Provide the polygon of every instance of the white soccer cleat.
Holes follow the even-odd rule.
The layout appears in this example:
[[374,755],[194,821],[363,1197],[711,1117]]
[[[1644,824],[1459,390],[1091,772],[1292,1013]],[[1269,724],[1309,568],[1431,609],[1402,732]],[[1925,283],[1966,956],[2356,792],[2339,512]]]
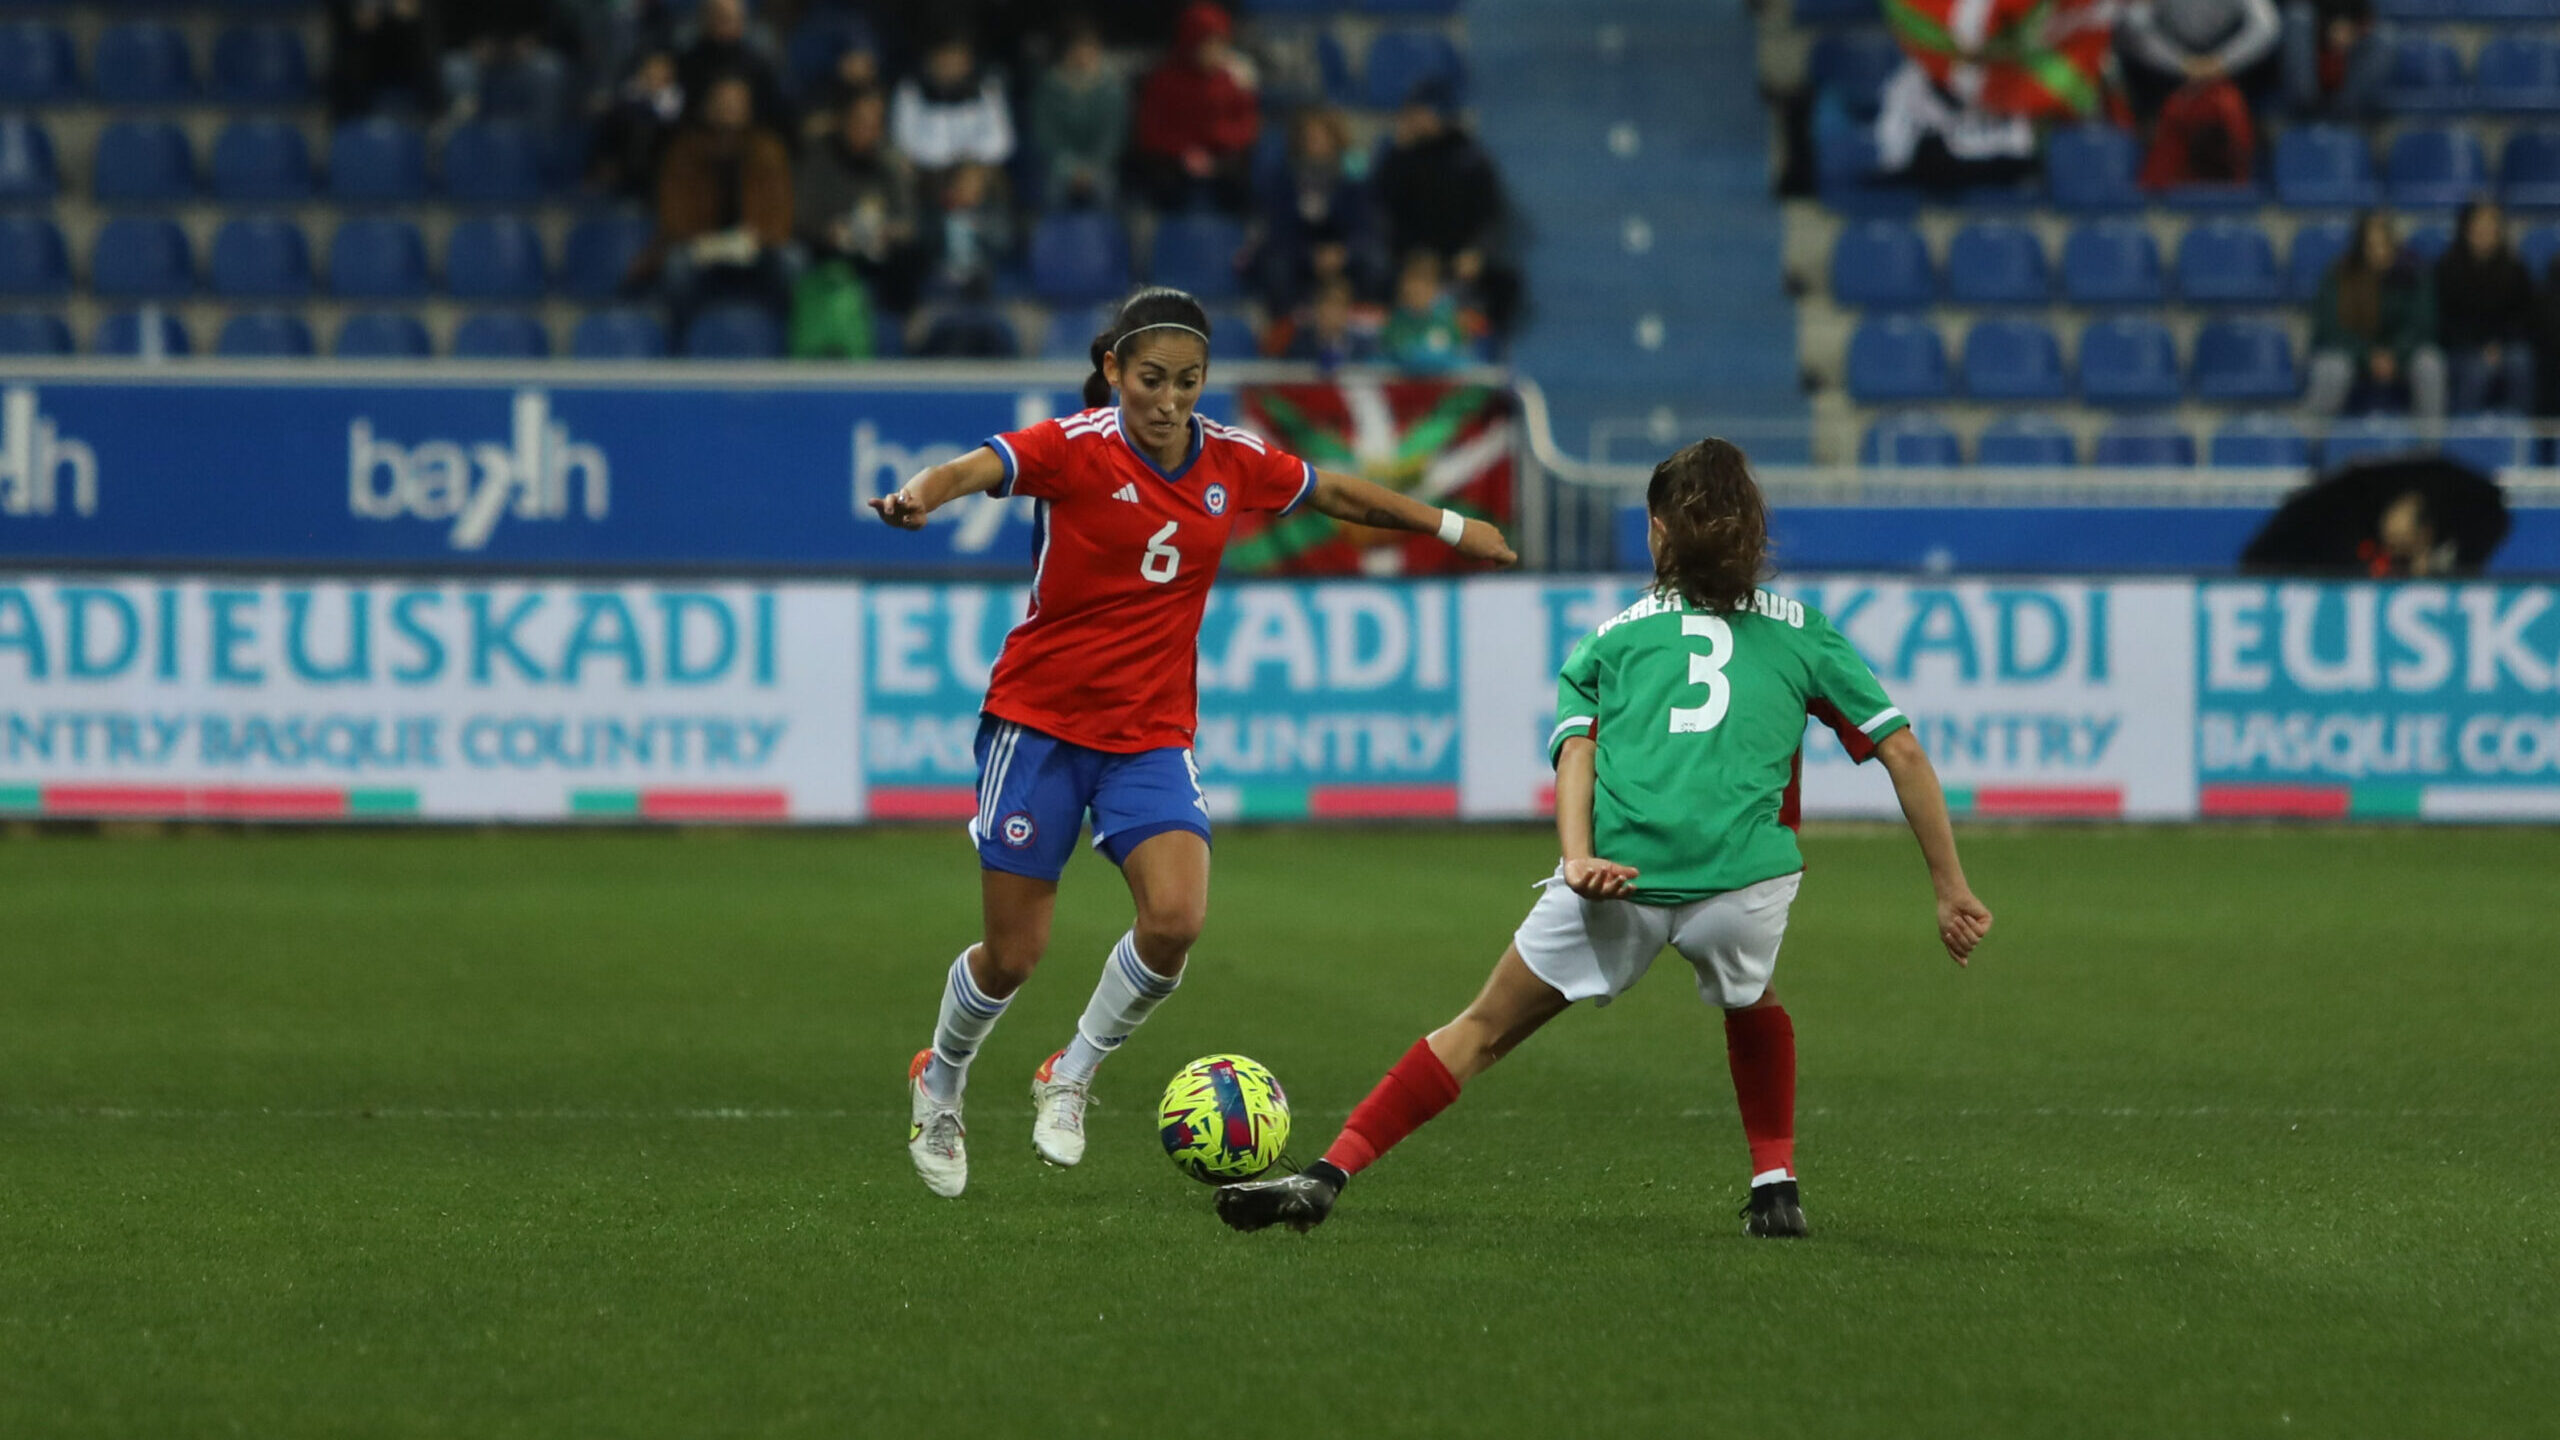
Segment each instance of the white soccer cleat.
[[910,1067],[911,1119],[908,1147],[919,1176],[934,1194],[948,1198],[961,1196],[967,1183],[965,1132],[959,1104],[946,1105],[934,1099],[923,1083],[922,1074],[933,1052],[929,1049],[918,1052]]
[[1053,1079],[1054,1068],[1063,1050],[1046,1059],[1035,1074],[1030,1091],[1035,1102],[1034,1147],[1044,1161],[1056,1166],[1071,1167],[1079,1163],[1085,1153],[1084,1113],[1090,1101],[1090,1085]]

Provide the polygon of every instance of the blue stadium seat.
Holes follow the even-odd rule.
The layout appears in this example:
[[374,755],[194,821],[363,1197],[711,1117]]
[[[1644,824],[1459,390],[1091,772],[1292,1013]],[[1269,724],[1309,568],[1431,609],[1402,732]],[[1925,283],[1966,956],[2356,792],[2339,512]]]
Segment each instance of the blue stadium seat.
[[1881,216],[1906,217],[1918,214],[1922,194],[1917,188],[1874,178],[1879,162],[1872,126],[1852,126],[1844,128],[1816,129],[1816,189],[1825,206],[1846,216]]
[[2393,113],[2445,113],[2469,110],[2472,105],[2472,91],[2465,79],[2461,57],[2448,42],[2424,34],[2400,37],[2391,54],[2391,67],[2385,90],[2385,108]]
[[1887,417],[1869,426],[1862,440],[1858,458],[1861,465],[1888,467],[1956,468],[1962,464],[1962,449],[1958,436],[1936,415],[1910,414]]
[[456,297],[475,300],[536,300],[545,289],[545,266],[540,236],[529,222],[516,216],[491,216],[466,219],[454,227],[448,243],[445,271],[447,291]]
[[2194,466],[2198,455],[2194,437],[2175,422],[2147,420],[2119,420],[2098,437],[2093,453],[2093,463],[2102,466],[2160,468]]
[[60,26],[40,21],[24,20],[0,24],[0,104],[39,104],[74,99],[81,89],[71,36]]
[[227,320],[219,333],[215,349],[216,355],[238,358],[298,358],[314,356],[317,347],[310,328],[300,316],[288,312],[260,311],[236,314]]
[[2501,157],[2500,197],[2510,209],[2560,209],[2560,129],[2519,129],[2510,135]]
[[2421,265],[2431,270],[2435,264],[2451,246],[2453,238],[2452,227],[2449,222],[2434,222],[2414,227],[2403,239],[2403,246]]
[[480,311],[467,316],[455,330],[451,353],[456,358],[491,359],[547,359],[551,352],[550,334],[537,318],[519,311]]
[[94,196],[103,203],[176,203],[192,198],[196,190],[193,155],[183,130],[168,120],[125,120],[111,122],[101,134],[95,156],[92,184]]
[[172,220],[155,217],[116,217],[102,227],[93,246],[90,270],[90,288],[101,297],[162,299],[184,297],[194,290],[192,250],[186,233]]
[[2476,99],[2483,109],[2514,112],[2547,112],[2560,110],[2560,42],[2539,34],[2496,37],[2485,44],[2479,54]]
[[2336,466],[2356,459],[2417,451],[2425,447],[2422,438],[2410,420],[2403,416],[2373,415],[2340,420],[2333,423],[2320,448],[2322,466]]
[[25,116],[0,116],[0,205],[49,203],[59,195],[60,183],[56,152],[49,133],[41,123]]
[[228,298],[259,297],[301,298],[314,288],[309,248],[301,227],[290,219],[274,217],[242,217],[227,221],[216,234],[211,251],[208,276],[213,293]]
[[648,247],[653,235],[653,223],[643,215],[609,214],[584,217],[572,227],[564,246],[560,278],[561,289],[572,298],[594,304],[615,299],[635,259]]
[[454,128],[442,153],[444,193],[451,199],[472,203],[521,204],[539,199],[542,189],[540,154],[534,135],[522,125],[501,121],[473,121]]
[[1851,397],[1862,403],[1885,403],[1946,398],[1951,392],[1951,379],[1944,344],[1936,329],[1924,321],[1899,315],[1864,319],[1854,331],[1847,351],[1845,382]]
[[155,22],[129,22],[112,26],[101,36],[93,60],[93,83],[98,99],[116,105],[176,103],[192,99],[197,89],[191,54],[184,35],[173,26]]
[[1882,89],[1906,60],[1900,45],[1882,30],[1838,32],[1824,35],[1815,41],[1808,60],[1807,80],[1817,91],[1832,94],[1855,118],[1870,119],[1877,113]]
[[2491,418],[2454,421],[2449,424],[2441,440],[2441,448],[2446,455],[2492,476],[2519,463],[2528,434],[2515,421]]
[[2048,304],[2052,297],[2052,283],[2042,243],[2033,230],[2015,222],[1991,221],[1966,224],[1951,240],[1947,262],[1947,284],[1950,300],[1963,305]]
[[1992,400],[2041,400],[2062,398],[2068,389],[2058,340],[2047,326],[2035,320],[1981,320],[1971,328],[1964,345],[1963,368],[1966,393],[1974,398]]
[[1244,289],[1235,261],[1246,240],[1242,226],[1224,216],[1197,214],[1167,216],[1157,227],[1152,250],[1152,282],[1188,291],[1205,302],[1213,303],[1241,297]]
[[2487,167],[2478,138],[2466,129],[2430,128],[2402,131],[2392,143],[2386,173],[2391,204],[2404,208],[2451,208],[2487,193],[2489,186]]
[[2078,464],[2078,446],[2072,431],[2060,421],[2046,414],[2028,412],[2003,416],[1984,429],[1976,445],[1976,465],[1993,468],[2065,468]]
[[2080,393],[2089,404],[2114,407],[2137,407],[2175,404],[2180,399],[2181,387],[2174,340],[2167,328],[2154,319],[2126,317],[2098,321],[2082,332],[2078,361]]
[[2209,463],[2216,468],[2307,468],[2310,463],[2310,445],[2293,420],[2282,415],[2252,414],[2233,418],[2213,435],[2209,449]]
[[1897,220],[1875,219],[1858,223],[1840,233],[1832,255],[1830,279],[1833,300],[1844,306],[1875,309],[1905,309],[1926,307],[1936,301],[1937,283],[1926,246],[1915,227]]
[[654,315],[637,309],[621,308],[589,312],[580,318],[572,333],[571,356],[586,360],[644,360],[661,358],[667,354],[667,337],[663,326]]
[[235,104],[299,104],[310,97],[312,90],[311,67],[299,32],[284,25],[262,24],[227,28],[216,39],[213,54],[213,90],[216,99]]
[[683,339],[683,353],[689,358],[719,360],[758,360],[776,358],[782,354],[782,331],[773,317],[763,309],[752,305],[733,304],[708,307],[694,317],[687,327]]
[[231,122],[219,133],[212,154],[212,186],[215,196],[226,201],[270,202],[308,199],[315,190],[314,170],[306,138],[299,126],[287,121],[249,117]]
[[1209,352],[1212,360],[1221,362],[1254,360],[1262,358],[1259,333],[1249,312],[1240,308],[1212,308],[1209,312],[1212,336]]
[[407,220],[377,217],[357,217],[341,222],[331,240],[329,251],[329,283],[332,294],[344,297],[376,299],[405,299],[425,296],[429,287],[424,241],[417,227]]
[[1076,304],[1120,296],[1129,287],[1130,265],[1127,239],[1115,218],[1096,210],[1045,215],[1034,227],[1029,244],[1029,264],[1032,286],[1038,297],[1052,303]]
[[1363,95],[1369,108],[1387,110],[1398,108],[1423,80],[1445,81],[1455,93],[1463,93],[1464,65],[1449,35],[1437,29],[1389,29],[1380,31],[1371,42],[1364,61]]
[[2155,305],[2165,302],[2166,290],[2159,248],[2149,230],[2137,222],[2111,220],[2082,225],[2069,234],[2063,251],[2062,279],[2065,298],[2075,305]]
[[0,216],[0,294],[15,296],[42,296],[67,294],[72,286],[66,243],[62,233],[51,219],[38,216]]
[[2269,321],[2249,319],[2218,319],[2207,322],[2197,336],[2191,377],[2197,396],[2210,400],[2243,401],[2290,401],[2301,390],[2290,339],[2281,327]]
[[2332,124],[2291,127],[2278,137],[2274,147],[2272,169],[2277,198],[2287,207],[2358,209],[2378,204],[2382,194],[2374,174],[2371,148],[2360,131]]
[[[93,337],[92,349],[101,356],[138,357],[154,344],[161,355],[179,357],[192,354],[192,340],[186,326],[175,316],[162,311],[125,310],[109,314],[100,321]],[[146,316],[156,323],[146,325]]]
[[964,305],[934,316],[916,353],[929,358],[1006,359],[1019,357],[1021,348],[1017,331],[1003,313],[990,306]]
[[2047,143],[2046,169],[2051,200],[2056,207],[2066,211],[2094,212],[2142,209],[2147,201],[2135,181],[2139,161],[2133,139],[2113,126],[2094,124],[2055,130]]
[[2197,304],[2272,304],[2282,300],[2284,290],[2271,241],[2255,225],[2233,221],[2212,221],[2193,226],[2179,244],[2177,266],[2181,298]]
[[417,128],[385,117],[342,123],[334,132],[329,160],[331,195],[342,201],[408,202],[425,199],[427,191],[424,140]]
[[370,311],[348,315],[339,328],[333,353],[340,358],[377,359],[429,358],[433,353],[433,343],[422,322],[414,315],[398,312]]
[[2297,301],[2310,301],[2316,297],[2324,281],[2352,240],[2352,223],[2344,219],[2307,224],[2297,229],[2289,252],[2287,272],[2289,293]]
[[2536,286],[2544,285],[2549,275],[2549,267],[2555,256],[2560,256],[2560,225],[2546,224],[2527,230],[2518,243],[2518,255]]
[[1361,103],[1361,94],[1353,82],[1349,61],[1335,33],[1329,27],[1319,31],[1315,49],[1321,87],[1327,101],[1337,106],[1352,107]]
[[68,326],[60,316],[43,312],[12,311],[0,313],[0,356],[23,357],[59,356],[72,354],[77,347]]

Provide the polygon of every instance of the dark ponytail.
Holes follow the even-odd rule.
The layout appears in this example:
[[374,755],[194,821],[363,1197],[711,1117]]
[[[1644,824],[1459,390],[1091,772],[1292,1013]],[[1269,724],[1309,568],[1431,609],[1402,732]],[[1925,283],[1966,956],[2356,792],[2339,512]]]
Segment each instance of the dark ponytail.
[[1092,371],[1084,383],[1083,398],[1086,408],[1097,408],[1111,403],[1112,390],[1103,368],[1105,354],[1116,354],[1125,362],[1124,345],[1137,332],[1161,325],[1181,326],[1200,335],[1205,348],[1212,326],[1198,299],[1180,290],[1158,287],[1138,290],[1121,305],[1110,327],[1094,338],[1089,351]]
[[1658,464],[1650,478],[1647,500],[1649,514],[1664,525],[1665,537],[1655,558],[1656,587],[1664,594],[1676,594],[1702,609],[1725,613],[1746,609],[1769,568],[1765,502],[1741,449],[1726,440],[1711,437],[1687,447]]

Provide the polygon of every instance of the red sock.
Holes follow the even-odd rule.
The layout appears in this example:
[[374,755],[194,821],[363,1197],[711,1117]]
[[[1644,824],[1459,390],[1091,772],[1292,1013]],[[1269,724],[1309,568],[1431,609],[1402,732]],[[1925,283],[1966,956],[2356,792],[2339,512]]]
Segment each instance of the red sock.
[[1427,1038],[1416,1042],[1352,1112],[1345,1127],[1321,1158],[1348,1174],[1355,1174],[1448,1106],[1459,1095],[1459,1083],[1429,1046]]
[[1782,1169],[1792,1174],[1797,1063],[1793,1022],[1783,1007],[1774,1005],[1725,1012],[1728,1060],[1755,1175]]

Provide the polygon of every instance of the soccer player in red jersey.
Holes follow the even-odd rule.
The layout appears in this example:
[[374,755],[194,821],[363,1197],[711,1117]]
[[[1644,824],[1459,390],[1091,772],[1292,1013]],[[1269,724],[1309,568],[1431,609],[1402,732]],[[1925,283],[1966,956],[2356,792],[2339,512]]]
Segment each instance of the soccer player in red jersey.
[[1207,596],[1237,513],[1293,511],[1300,506],[1369,526],[1435,534],[1469,558],[1507,565],[1516,559],[1498,529],[1345,475],[1322,471],[1250,434],[1194,414],[1207,374],[1210,323],[1197,300],[1179,291],[1153,288],[1133,295],[1094,344],[1083,412],[991,438],[981,448],[920,473],[872,506],[888,524],[916,530],[936,508],[967,494],[1023,495],[1039,501],[1029,613],[1010,633],[993,670],[977,741],[980,808],[969,826],[981,863],[983,935],[951,964],[932,1045],[911,1062],[911,1159],[934,1194],[959,1196],[967,1181],[962,1096],[971,1059],[1048,946],[1059,877],[1089,812],[1096,846],[1122,870],[1134,904],[1134,924],[1114,948],[1072,1040],[1034,1075],[1034,1147],[1050,1164],[1073,1166],[1084,1154],[1083,1116],[1095,1070],[1175,988],[1206,917],[1210,821],[1190,749],[1196,724],[1197,641]]

